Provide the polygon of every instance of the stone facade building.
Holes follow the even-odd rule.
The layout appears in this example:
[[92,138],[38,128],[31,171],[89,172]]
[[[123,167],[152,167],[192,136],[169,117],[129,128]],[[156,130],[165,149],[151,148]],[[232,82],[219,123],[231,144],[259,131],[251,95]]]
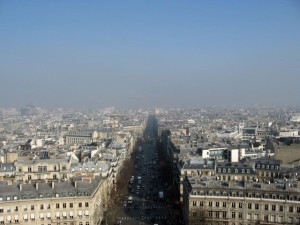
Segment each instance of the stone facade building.
[[103,195],[106,191],[105,179],[100,177],[96,177],[87,181],[77,180],[71,181],[46,183],[24,184],[14,184],[10,185],[4,184],[0,184],[0,224],[18,224],[41,225],[59,224],[62,225],[89,225],[96,224],[101,221],[103,212],[101,208],[104,201]]
[[242,181],[219,181],[213,180],[201,181],[189,176],[184,181],[184,200],[183,213],[186,225],[199,224],[214,225],[212,224],[241,225],[266,224],[300,224],[300,188],[298,180],[292,184],[270,184]]

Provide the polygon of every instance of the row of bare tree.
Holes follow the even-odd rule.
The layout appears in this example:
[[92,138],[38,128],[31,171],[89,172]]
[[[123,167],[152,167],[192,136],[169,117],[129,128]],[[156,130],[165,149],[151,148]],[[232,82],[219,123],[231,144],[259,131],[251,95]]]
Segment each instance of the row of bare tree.
[[116,181],[113,188],[110,193],[107,210],[104,215],[104,220],[106,224],[107,225],[115,224],[117,221],[117,216],[120,211],[122,207],[122,202],[124,201],[125,197],[128,193],[128,182],[134,172],[134,161],[132,157],[130,157],[124,161],[123,166],[120,171],[116,178]]

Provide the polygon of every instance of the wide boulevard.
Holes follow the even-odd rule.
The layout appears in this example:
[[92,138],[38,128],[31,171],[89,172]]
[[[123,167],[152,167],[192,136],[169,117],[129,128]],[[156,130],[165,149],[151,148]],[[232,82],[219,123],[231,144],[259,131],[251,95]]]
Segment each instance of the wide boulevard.
[[168,205],[165,200],[165,190],[168,184],[163,181],[157,166],[158,158],[156,150],[157,124],[155,116],[149,115],[144,134],[144,142],[135,154],[135,168],[134,175],[129,182],[129,193],[124,200],[123,207],[118,216],[118,224],[122,224],[133,225],[137,224],[141,225],[146,224],[157,224],[161,225],[165,224],[169,224],[169,214],[170,210]]

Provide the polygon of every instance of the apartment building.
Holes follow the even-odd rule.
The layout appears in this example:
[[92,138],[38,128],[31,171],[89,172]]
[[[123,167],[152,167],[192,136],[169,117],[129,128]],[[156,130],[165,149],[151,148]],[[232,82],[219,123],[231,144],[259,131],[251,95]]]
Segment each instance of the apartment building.
[[238,225],[269,224],[300,224],[300,190],[299,182],[295,181],[292,185],[288,184],[268,184],[252,182],[236,181],[219,181],[213,180],[201,181],[189,176],[184,181],[184,202],[183,211],[185,224],[189,225],[194,224],[202,224],[211,225],[215,224]]
[[16,184],[16,183],[9,185],[1,183],[0,186],[0,224],[17,224],[40,225],[60,224],[61,225],[91,225],[96,224],[102,219],[103,215],[102,204],[105,200],[103,196],[106,190],[105,180],[100,177],[96,177],[87,181],[77,180],[71,181],[46,183],[24,184]]
[[65,136],[65,142],[67,145],[74,144],[81,144],[88,143],[92,142],[93,138],[95,138],[97,136],[97,132],[87,131],[69,131]]
[[236,163],[226,162],[221,162],[216,164],[216,171],[217,179],[222,181],[226,181],[235,180],[245,181],[249,180],[254,181],[258,179],[258,175],[256,173],[255,169],[250,165],[245,164],[237,162]]
[[180,184],[179,188],[180,196],[180,202],[183,202],[184,182],[185,177],[188,176],[197,177],[201,179],[202,176],[214,176],[215,174],[215,160],[213,159],[199,159],[197,160],[193,159],[195,160],[190,160],[186,163],[184,164],[180,170]]
[[19,157],[16,163],[16,175],[15,182],[30,182],[34,183],[40,181],[40,180],[55,181],[63,179],[67,179],[70,169],[70,163],[69,159],[60,158],[42,159],[31,159],[27,157]]

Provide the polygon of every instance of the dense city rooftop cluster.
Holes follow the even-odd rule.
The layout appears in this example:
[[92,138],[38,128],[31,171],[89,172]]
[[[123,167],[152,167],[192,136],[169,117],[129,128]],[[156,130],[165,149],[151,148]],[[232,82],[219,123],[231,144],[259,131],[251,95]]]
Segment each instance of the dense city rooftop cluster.
[[[224,205],[244,200],[242,204],[252,204],[253,198],[259,199],[266,204],[270,204],[271,199],[277,199],[281,205],[287,200],[291,202],[285,207],[300,208],[299,176],[300,146],[300,118],[299,109],[283,109],[271,108],[249,109],[229,109],[205,108],[189,110],[175,109],[169,110],[157,109],[156,113],[158,120],[158,131],[161,138],[161,146],[164,150],[165,157],[169,159],[173,176],[173,182],[178,188],[178,194],[182,208],[185,224],[238,224],[268,223],[277,224],[290,223],[295,224],[300,218],[291,208],[289,217],[282,215],[273,216],[269,213],[237,211],[233,211],[228,206],[221,217],[219,206],[218,196],[227,196]],[[239,217],[234,215],[239,213]]]
[[[44,209],[44,205],[36,206],[42,202],[51,203],[56,207],[50,206],[51,212],[48,219],[53,223],[61,219],[70,220],[72,225],[78,221],[82,224],[97,224],[103,220],[103,214],[109,206],[109,195],[115,186],[117,177],[124,167],[125,161],[129,159],[136,147],[137,140],[141,139],[148,114],[148,111],[120,111],[110,108],[86,112],[66,111],[61,109],[51,112],[31,105],[21,109],[0,109],[0,222],[10,222],[15,215],[15,222],[23,221],[30,224],[42,224],[45,216],[32,213],[30,221],[27,214],[21,210],[11,215],[11,208],[15,206],[17,200],[19,205],[32,205],[32,208],[40,207]],[[83,211],[72,204],[87,205],[85,217],[82,217]],[[71,209],[67,210],[66,206],[69,201]],[[64,211],[57,210],[63,205]],[[7,216],[3,217],[1,212],[5,212]]]
[[[126,170],[124,163],[133,156],[139,141],[155,148],[159,154],[157,168],[161,168],[172,182],[172,195],[169,203],[181,209],[185,224],[200,224],[205,220],[208,225],[226,221],[225,224],[251,224],[259,222],[283,224],[288,223],[292,224],[300,219],[297,213],[300,209],[300,115],[298,109],[218,109],[214,108],[186,110],[182,109],[130,110],[118,110],[111,108],[82,112],[59,110],[49,112],[37,107],[29,106],[24,109],[0,109],[0,215],[0,222],[10,222],[15,215],[15,221],[21,221],[33,224],[37,221],[43,223],[46,212],[40,215],[34,213],[26,214],[27,206],[44,208],[42,201],[48,200],[50,213],[46,217],[53,223],[69,218],[73,225],[78,221],[82,224],[100,224],[104,217],[104,213],[109,208],[111,191],[116,190],[116,178]],[[14,214],[10,213],[17,200],[26,210],[19,210]],[[222,201],[223,206],[233,205],[220,212],[219,207]],[[246,213],[243,209],[246,205],[255,211]],[[241,204],[239,210],[232,206],[236,203]],[[269,207],[278,214],[268,212]],[[6,212],[8,216],[2,216],[1,212]],[[260,210],[263,206],[267,212]],[[139,163],[135,161],[136,168]]]

